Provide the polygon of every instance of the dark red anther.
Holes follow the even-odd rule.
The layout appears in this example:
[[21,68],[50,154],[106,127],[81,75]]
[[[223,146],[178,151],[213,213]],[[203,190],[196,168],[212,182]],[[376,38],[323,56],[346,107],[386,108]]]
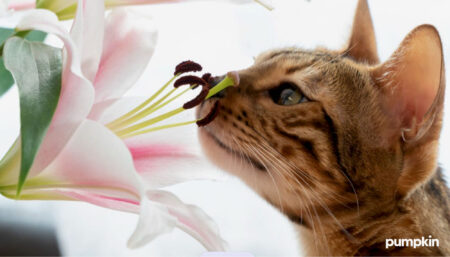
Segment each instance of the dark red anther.
[[200,104],[200,103],[204,101],[207,96],[209,92],[209,87],[207,86],[203,86],[201,91],[195,98],[190,101],[185,103],[183,106],[184,109],[190,109]]
[[188,61],[184,61],[177,65],[175,69],[174,75],[190,72],[195,72],[200,71],[202,70],[202,66],[199,64],[189,60]]
[[205,126],[212,122],[217,116],[219,112],[220,106],[220,105],[219,101],[216,101],[213,107],[209,113],[203,118],[202,119],[197,121],[196,124],[200,127]]
[[205,86],[209,84],[208,83],[200,77],[192,75],[187,75],[182,77],[181,77],[174,82],[174,87],[177,88],[184,85],[196,85],[193,89],[197,87],[199,85]]
[[206,82],[210,84],[212,77],[211,73],[206,73],[202,75],[202,79],[206,81]]

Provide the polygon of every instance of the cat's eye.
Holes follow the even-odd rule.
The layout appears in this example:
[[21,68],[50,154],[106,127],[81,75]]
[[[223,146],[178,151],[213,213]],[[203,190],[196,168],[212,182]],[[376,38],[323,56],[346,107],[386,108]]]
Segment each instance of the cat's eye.
[[277,87],[270,90],[269,89],[269,94],[274,102],[275,103],[279,105],[293,105],[301,103],[308,101],[308,100],[302,93],[295,84],[294,84],[287,82],[283,83]]

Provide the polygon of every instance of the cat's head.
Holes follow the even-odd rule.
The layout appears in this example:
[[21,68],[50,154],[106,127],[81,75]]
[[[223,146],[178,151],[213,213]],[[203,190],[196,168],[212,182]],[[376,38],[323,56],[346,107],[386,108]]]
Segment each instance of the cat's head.
[[294,220],[308,224],[311,216],[318,216],[323,221],[331,218],[330,212],[342,219],[356,215],[357,208],[362,214],[372,212],[377,208],[392,208],[429,178],[436,168],[438,142],[442,119],[442,110],[445,84],[442,48],[439,34],[433,26],[421,25],[408,34],[394,54],[385,63],[379,63],[373,27],[366,1],[359,1],[351,37],[344,51],[332,51],[323,49],[309,50],[294,48],[272,50],[259,55],[251,67],[238,71],[240,84],[227,89],[216,97],[204,103],[197,111],[199,116],[205,115],[215,101],[220,101],[221,108],[216,120],[199,130],[200,139],[205,152],[213,162],[243,180],[264,198]]

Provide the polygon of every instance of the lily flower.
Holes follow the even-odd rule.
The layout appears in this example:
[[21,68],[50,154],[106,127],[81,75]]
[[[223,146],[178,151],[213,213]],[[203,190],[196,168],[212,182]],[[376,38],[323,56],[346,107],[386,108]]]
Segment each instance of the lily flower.
[[[76,13],[77,5],[77,0],[10,0],[10,4],[8,5],[8,9],[15,10],[20,10],[34,8],[38,8],[47,9],[53,11],[61,20],[72,19]],[[180,3],[192,1],[199,1],[197,0],[104,0],[106,8],[111,8],[119,6],[134,5],[159,4],[164,3]],[[270,10],[274,9],[268,0],[221,0],[241,4],[255,2]]]
[[[160,188],[200,176],[198,172],[178,169],[177,163],[194,164],[198,160],[190,149],[182,147],[177,134],[163,135],[164,129],[199,122],[195,121],[154,127],[155,124],[184,110],[180,109],[146,120],[151,114],[179,96],[179,94],[165,101],[177,88],[173,89],[161,99],[155,100],[169,83],[139,106],[128,111],[121,110],[126,114],[109,120],[107,112],[115,107],[123,95],[138,79],[153,54],[157,33],[147,19],[138,19],[123,10],[115,9],[104,19],[104,2],[100,0],[79,0],[77,12],[70,34],[59,24],[56,14],[46,10],[35,10],[26,15],[17,26],[17,30],[39,30],[58,36],[64,43],[62,82],[60,98],[54,116],[21,191],[20,199],[61,200],[80,200],[103,207],[140,214],[137,227],[127,244],[131,248],[139,247],[160,235],[178,227],[196,239],[208,250],[221,251],[226,246],[212,220],[198,207],[186,204],[171,193]],[[20,166],[20,136],[0,162],[0,193],[15,200]],[[181,75],[183,68],[193,72],[192,62],[178,67],[179,71],[170,82]],[[221,88],[232,85],[234,80],[229,79],[221,84]]]

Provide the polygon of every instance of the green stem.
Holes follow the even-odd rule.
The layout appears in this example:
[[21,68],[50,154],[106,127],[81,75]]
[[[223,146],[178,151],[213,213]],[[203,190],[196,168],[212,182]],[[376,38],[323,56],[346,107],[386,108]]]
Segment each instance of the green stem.
[[214,95],[218,93],[226,88],[235,84],[234,80],[228,76],[227,75],[224,79],[210,90],[206,98],[207,99],[208,99]]

